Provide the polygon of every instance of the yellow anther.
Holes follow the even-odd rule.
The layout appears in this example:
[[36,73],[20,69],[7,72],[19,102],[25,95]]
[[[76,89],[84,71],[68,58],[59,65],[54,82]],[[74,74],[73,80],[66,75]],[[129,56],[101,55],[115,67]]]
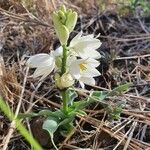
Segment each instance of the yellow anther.
[[79,63],[80,69],[81,72],[87,69],[86,64],[87,63],[81,63],[80,65]]

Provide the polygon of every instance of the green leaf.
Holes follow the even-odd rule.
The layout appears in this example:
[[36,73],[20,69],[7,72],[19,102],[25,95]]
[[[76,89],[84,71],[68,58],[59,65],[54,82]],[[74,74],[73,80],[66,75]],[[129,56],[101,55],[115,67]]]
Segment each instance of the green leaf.
[[83,109],[91,103],[91,102],[83,100],[82,101],[74,102],[72,106],[70,108],[69,106],[69,111],[68,115],[71,116],[76,117],[74,116],[79,115],[83,116],[88,115],[81,109]]
[[76,114],[79,114],[81,116],[86,116],[87,115],[85,111],[81,110],[77,111]]
[[70,107],[77,111],[78,110],[83,109],[88,106],[91,102],[86,100],[80,100],[82,101],[74,102],[74,104]]
[[68,124],[66,124],[63,126],[61,126],[60,134],[65,137],[67,137],[68,134],[73,131],[74,127],[72,122]]
[[121,105],[119,106],[120,105],[115,106],[111,106],[111,105],[107,107],[106,110],[108,114],[110,119],[113,120],[119,120],[120,118],[120,117],[122,110],[122,106]]
[[10,120],[11,121],[15,121],[16,127],[17,129],[24,138],[32,145],[35,150],[42,150],[41,146],[39,144],[33,137],[29,132],[24,126],[21,122],[22,121],[17,118],[14,119],[14,115],[15,116],[13,112],[11,110],[9,106],[9,105],[6,104],[4,100],[0,97],[0,109]]
[[102,101],[103,100],[107,97],[108,93],[109,92],[103,91],[92,91],[88,99],[88,101]]
[[42,110],[37,114],[44,116],[55,116],[53,112],[49,110]]
[[19,119],[23,118],[21,119],[26,118],[30,118],[35,117],[40,115],[38,113],[34,113],[32,112],[30,113],[19,113],[18,117]]
[[128,84],[124,84],[119,86],[115,88],[110,92],[109,92],[107,96],[116,96],[128,91],[129,89],[133,84],[131,83],[126,83]]
[[58,120],[65,117],[65,115],[62,110],[58,110],[54,112],[53,112],[49,110],[41,110],[39,113],[39,115],[50,117],[54,117],[56,119],[57,117],[57,121]]
[[58,124],[56,120],[52,118],[48,118],[50,119],[45,120],[42,127],[43,129],[48,131],[50,135],[53,135],[56,130],[57,130],[58,126]]
[[58,124],[56,120],[54,119],[56,118],[48,118],[48,119],[44,121],[42,128],[47,131],[48,131],[49,135],[50,133],[51,141],[56,150],[58,150],[58,149],[55,144],[53,139],[53,135],[56,130],[57,130],[58,126]]
[[71,116],[65,119],[59,123],[59,126],[71,123],[73,120],[75,116]]
[[56,116],[54,117],[57,117],[58,119],[62,119],[66,117],[66,116],[63,111],[64,110],[58,110],[52,113]]
[[74,99],[78,97],[78,94],[73,90],[68,89],[66,95],[67,93],[68,105],[73,105]]
[[18,116],[18,118],[30,118],[38,116],[54,117],[59,118],[63,118],[64,116],[63,112],[60,110],[53,112],[49,110],[42,110],[38,113],[33,113],[35,112],[27,113],[20,113]]

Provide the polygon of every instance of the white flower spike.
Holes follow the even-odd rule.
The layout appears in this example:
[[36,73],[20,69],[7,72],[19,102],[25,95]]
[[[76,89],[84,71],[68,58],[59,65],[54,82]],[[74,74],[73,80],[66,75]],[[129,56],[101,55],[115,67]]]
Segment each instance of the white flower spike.
[[101,57],[100,53],[97,51],[95,50],[98,49],[101,45],[101,43],[99,39],[93,37],[95,36],[93,34],[85,36],[82,36],[82,31],[78,33],[71,41],[69,46],[73,55],[78,56],[82,58],[92,58],[97,59]]
[[33,74],[33,78],[35,78],[41,76],[42,76],[40,80],[40,81],[42,80],[50,74],[53,70],[55,66],[55,59],[52,55],[43,53],[39,54],[37,54],[32,56],[27,60],[26,65],[30,68],[36,68],[35,72]]
[[100,72],[96,69],[97,65],[98,67],[100,63],[96,60],[91,58],[85,59],[78,59],[72,58],[72,61],[69,67],[69,71],[72,76],[79,81],[82,87],[83,88],[84,88],[84,84],[93,85],[95,85],[95,81],[93,77],[99,76],[100,74]]

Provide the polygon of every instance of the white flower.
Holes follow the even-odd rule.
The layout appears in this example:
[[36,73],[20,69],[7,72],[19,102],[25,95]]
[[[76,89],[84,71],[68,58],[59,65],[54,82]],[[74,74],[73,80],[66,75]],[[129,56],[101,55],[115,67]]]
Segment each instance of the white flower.
[[72,57],[70,60],[72,59],[72,61],[69,67],[69,71],[70,73],[73,77],[74,78],[78,80],[79,80],[80,83],[83,88],[84,88],[84,84],[93,85],[95,85],[95,81],[93,77],[99,76],[100,74],[100,72],[96,69],[97,65],[98,67],[100,63],[96,60],[91,58],[83,59],[77,59]]
[[27,60],[26,65],[30,68],[36,68],[35,72],[33,74],[33,78],[35,78],[41,76],[42,76],[40,80],[42,80],[50,74],[53,70],[55,66],[55,60],[54,56],[53,56],[50,54],[40,53],[42,54],[37,54],[32,56]]
[[71,41],[69,46],[73,55],[78,56],[82,58],[92,58],[97,59],[101,57],[100,53],[97,51],[95,50],[98,49],[101,45],[101,43],[99,39],[94,38],[94,35],[90,34],[92,35],[82,36],[82,32],[79,32]]

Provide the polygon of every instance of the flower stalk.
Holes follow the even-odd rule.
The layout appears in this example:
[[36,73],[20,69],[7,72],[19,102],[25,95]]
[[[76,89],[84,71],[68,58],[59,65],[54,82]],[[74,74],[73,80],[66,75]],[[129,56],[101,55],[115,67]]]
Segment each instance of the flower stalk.
[[61,91],[61,92],[63,104],[63,110],[66,115],[68,111],[67,97],[67,95],[66,91],[68,90],[64,89]]
[[[40,81],[46,78],[50,73],[54,71],[55,75],[54,74],[55,85],[60,91],[62,103],[62,109],[57,111],[48,113],[47,118],[43,124],[43,129],[48,131],[51,137],[51,140],[55,148],[57,149],[54,143],[53,139],[53,135],[57,129],[61,125],[63,128],[61,133],[65,133],[65,134],[69,133],[73,126],[73,120],[76,114],[86,115],[81,109],[87,106],[85,102],[77,103],[73,100],[79,95],[74,91],[68,88],[74,86],[76,79],[80,84],[83,89],[85,84],[90,85],[95,85],[95,81],[94,77],[100,76],[100,72],[96,68],[100,63],[95,59],[99,59],[101,56],[97,49],[100,47],[101,43],[99,39],[95,38],[93,34],[84,36],[82,35],[82,31],[77,34],[69,43],[68,41],[69,37],[75,26],[77,21],[77,13],[70,9],[66,9],[64,5],[57,11],[53,12],[52,17],[53,22],[55,30],[61,44],[61,46],[55,50],[51,51],[49,55],[44,53],[34,55],[29,58],[26,63],[29,68],[36,68],[32,76],[35,78],[37,77],[41,77]],[[61,110],[61,115],[60,113]],[[57,115],[58,112],[58,117]]]
[[63,53],[62,62],[61,75],[62,75],[66,72],[66,68],[67,58],[67,46],[65,45],[61,46],[63,47]]
[[[63,53],[62,62],[61,75],[62,75],[67,72],[66,71],[67,55],[67,46],[65,45],[61,46],[63,47]],[[61,91],[61,92],[63,104],[63,110],[66,115],[68,111],[67,96],[67,92],[66,94],[67,88],[66,88]]]

